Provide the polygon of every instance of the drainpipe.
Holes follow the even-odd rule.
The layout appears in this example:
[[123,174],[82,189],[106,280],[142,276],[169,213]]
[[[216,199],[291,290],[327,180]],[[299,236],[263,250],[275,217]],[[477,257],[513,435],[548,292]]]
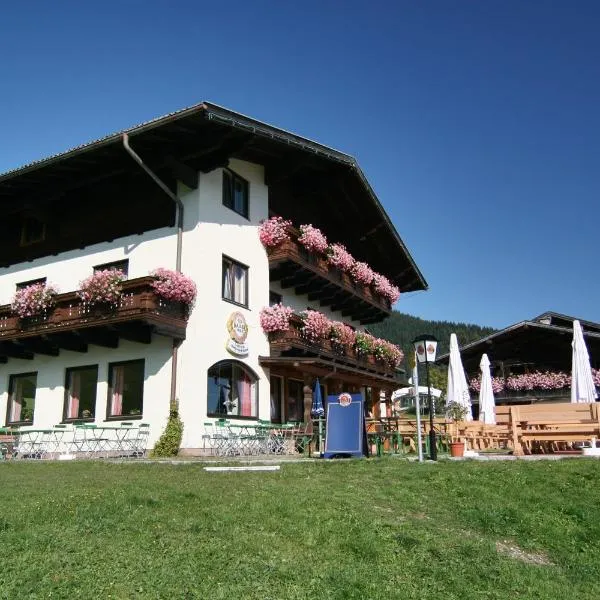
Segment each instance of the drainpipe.
[[[181,273],[182,236],[183,230],[184,207],[180,198],[170,190],[160,178],[145,164],[141,158],[130,146],[128,134],[125,133],[121,135],[124,148],[133,159],[169,197],[176,205],[177,209],[177,236],[176,259],[176,271]],[[178,348],[181,344],[181,340],[173,340],[172,353],[171,385],[170,396],[170,406],[173,407],[176,401],[177,366],[178,362]]]
[[128,134],[125,133],[121,135],[124,148],[137,163],[169,197],[177,205],[177,238],[176,261],[176,271],[181,273],[182,236],[183,232],[184,207],[180,198],[170,190],[160,178],[146,165],[138,154],[130,147]]

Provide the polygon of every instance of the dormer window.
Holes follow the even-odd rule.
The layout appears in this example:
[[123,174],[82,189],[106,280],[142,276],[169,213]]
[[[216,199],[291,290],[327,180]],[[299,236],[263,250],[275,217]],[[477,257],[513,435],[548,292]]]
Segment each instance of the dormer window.
[[229,169],[223,169],[223,205],[229,208],[247,219],[249,218],[249,205],[248,196],[249,186],[247,181]]
[[27,217],[22,221],[20,244],[22,246],[26,246],[41,242],[45,240],[46,232],[46,224],[39,220],[33,217]]

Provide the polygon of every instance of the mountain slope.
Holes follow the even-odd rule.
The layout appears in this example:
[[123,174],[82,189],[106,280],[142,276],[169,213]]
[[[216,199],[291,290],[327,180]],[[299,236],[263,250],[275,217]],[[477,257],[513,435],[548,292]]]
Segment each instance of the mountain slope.
[[433,334],[439,341],[437,356],[448,352],[450,333],[456,333],[460,346],[494,333],[495,329],[472,324],[450,322],[446,321],[431,321],[403,313],[395,311],[384,322],[368,326],[369,331],[375,335],[389,340],[398,345],[403,349],[405,356],[409,356],[412,350],[411,341],[416,337],[423,334]]

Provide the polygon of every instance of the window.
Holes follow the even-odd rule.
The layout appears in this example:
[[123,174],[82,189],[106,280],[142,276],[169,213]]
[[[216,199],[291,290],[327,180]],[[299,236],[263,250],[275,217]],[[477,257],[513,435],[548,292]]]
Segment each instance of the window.
[[270,291],[269,294],[269,306],[273,306],[282,302],[282,295],[276,292]]
[[125,260],[116,261],[95,266],[93,268],[94,273],[105,270],[118,270],[123,272],[126,279],[128,275],[128,269],[129,263],[128,259],[123,259]]
[[208,371],[208,385],[207,412],[208,416],[243,418],[257,418],[258,412],[258,384],[256,375],[247,367],[236,361],[222,361],[212,366]]
[[16,284],[16,289],[17,291],[25,288],[32,285],[39,284],[43,284],[45,285],[47,281],[47,277],[42,277],[44,278],[40,278],[23,282],[20,282]]
[[229,208],[247,219],[249,218],[248,186],[248,182],[232,171],[228,169],[223,169],[223,205]]
[[248,306],[248,267],[224,256],[222,264],[222,297],[223,299],[237,304],[246,307]]
[[41,221],[32,217],[27,217],[22,220],[20,245],[25,246],[44,241],[46,234],[46,225]]
[[63,416],[65,421],[74,420],[93,419],[95,414],[96,394],[98,375],[98,366],[94,365],[67,369],[65,381],[65,403]]
[[11,375],[9,381],[9,394],[7,412],[7,424],[32,424],[34,415],[36,390],[37,384],[37,372],[23,374]]
[[125,417],[129,418],[142,415],[143,409],[144,369],[144,360],[137,360],[125,362],[109,364],[109,390],[108,397],[107,418],[112,418]]

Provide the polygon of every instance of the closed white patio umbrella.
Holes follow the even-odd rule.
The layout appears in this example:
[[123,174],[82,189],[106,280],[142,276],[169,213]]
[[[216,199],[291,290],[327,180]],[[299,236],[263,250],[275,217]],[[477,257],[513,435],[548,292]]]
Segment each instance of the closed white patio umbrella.
[[496,424],[495,413],[495,401],[493,392],[491,372],[490,371],[490,362],[487,354],[483,354],[480,362],[481,378],[481,382],[479,394],[479,421],[484,423],[492,425]]
[[448,377],[447,404],[455,402],[464,406],[467,412],[464,420],[473,421],[471,402],[468,385],[461,359],[456,334],[452,333],[450,337],[450,349],[449,356]]
[[578,320],[573,320],[572,358],[571,403],[590,403],[595,402],[597,398],[597,394],[592,375],[588,351],[585,342],[582,329]]

